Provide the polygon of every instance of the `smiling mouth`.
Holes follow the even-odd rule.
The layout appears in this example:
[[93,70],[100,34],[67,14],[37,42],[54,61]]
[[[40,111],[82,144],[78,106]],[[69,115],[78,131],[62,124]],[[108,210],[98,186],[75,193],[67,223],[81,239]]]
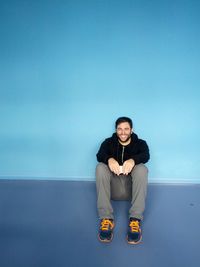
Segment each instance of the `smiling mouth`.
[[129,140],[129,136],[119,136],[119,139],[123,142],[125,142]]
[[122,139],[129,137],[126,135],[122,135],[119,137],[124,138]]

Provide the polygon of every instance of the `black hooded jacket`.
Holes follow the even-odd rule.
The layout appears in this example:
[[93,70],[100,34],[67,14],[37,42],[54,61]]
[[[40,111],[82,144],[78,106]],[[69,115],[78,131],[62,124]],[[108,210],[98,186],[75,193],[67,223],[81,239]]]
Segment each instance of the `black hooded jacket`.
[[133,159],[135,162],[135,164],[146,163],[149,159],[150,158],[148,145],[147,145],[146,141],[143,140],[138,138],[138,136],[134,133],[131,134],[131,143],[125,146],[121,145],[115,132],[110,138],[105,139],[103,143],[102,143],[98,152],[96,156],[98,161],[103,163],[108,164],[108,160],[109,158],[113,158],[118,161],[119,165],[123,165],[124,161],[128,160],[129,159]]

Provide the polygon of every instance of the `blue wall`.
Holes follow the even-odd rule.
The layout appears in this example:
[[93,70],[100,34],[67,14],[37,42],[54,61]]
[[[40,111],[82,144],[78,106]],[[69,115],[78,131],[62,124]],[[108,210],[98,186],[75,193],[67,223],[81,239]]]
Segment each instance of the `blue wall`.
[[200,2],[193,0],[170,0],[166,1],[154,0],[57,0],[0,0],[0,7],[0,142],[0,178],[25,178],[72,179],[95,180],[94,171],[96,163],[95,155],[101,142],[113,132],[115,119],[119,116],[126,115],[133,119],[135,132],[148,142],[151,152],[151,160],[148,164],[151,182],[200,182],[200,126],[199,122],[200,104]]

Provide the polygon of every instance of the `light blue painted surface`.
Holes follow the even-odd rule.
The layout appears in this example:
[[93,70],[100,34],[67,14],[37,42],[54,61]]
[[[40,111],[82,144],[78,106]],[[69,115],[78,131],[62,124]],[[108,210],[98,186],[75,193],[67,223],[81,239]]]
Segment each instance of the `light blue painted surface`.
[[148,142],[151,152],[151,160],[148,164],[151,182],[200,182],[200,126],[199,122],[200,108],[200,49],[200,2],[193,0],[188,1],[128,0],[119,1],[99,0],[42,1],[2,0],[0,4],[0,131],[0,178],[33,178],[94,180],[94,171],[96,163],[95,155],[101,142],[113,132],[115,118],[124,115],[132,117],[136,134]]

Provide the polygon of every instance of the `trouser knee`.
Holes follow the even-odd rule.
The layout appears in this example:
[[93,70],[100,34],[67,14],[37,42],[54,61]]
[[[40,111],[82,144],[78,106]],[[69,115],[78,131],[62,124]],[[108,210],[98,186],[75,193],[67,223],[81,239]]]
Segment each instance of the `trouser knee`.
[[103,163],[98,163],[96,167],[96,180],[100,180],[110,178],[110,171],[107,165]]
[[148,177],[148,168],[143,164],[138,164],[137,166],[136,164],[131,173],[132,179],[134,179],[135,181],[135,179],[143,183],[147,183]]

